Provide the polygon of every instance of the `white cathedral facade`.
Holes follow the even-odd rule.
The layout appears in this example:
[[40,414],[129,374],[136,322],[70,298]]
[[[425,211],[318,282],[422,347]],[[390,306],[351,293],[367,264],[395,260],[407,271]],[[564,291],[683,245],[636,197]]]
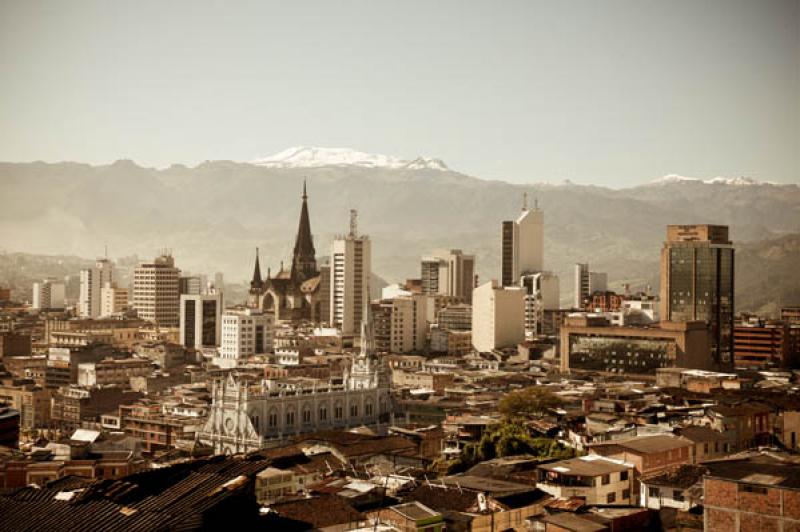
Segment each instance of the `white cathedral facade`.
[[324,380],[309,378],[288,378],[255,380],[235,377],[230,373],[227,378],[213,382],[212,403],[208,420],[198,435],[199,441],[213,446],[215,453],[242,453],[278,445],[290,437],[304,433],[334,429],[344,430],[364,425],[377,427],[390,414],[389,380],[382,365],[375,359],[372,343],[371,325],[363,324],[362,329],[361,350],[341,377]]

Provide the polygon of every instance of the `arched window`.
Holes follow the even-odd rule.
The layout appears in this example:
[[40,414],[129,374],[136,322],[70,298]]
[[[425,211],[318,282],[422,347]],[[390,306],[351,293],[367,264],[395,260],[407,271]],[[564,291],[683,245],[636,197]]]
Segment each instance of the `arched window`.
[[358,405],[354,403],[350,405],[350,416],[353,417],[358,417]]
[[302,422],[307,425],[311,423],[312,413],[311,414],[311,409],[307,406],[305,406],[302,413]]
[[290,410],[286,412],[286,425],[289,426],[294,426],[295,422],[295,414],[294,410]]
[[319,408],[319,422],[323,422],[327,421],[327,406],[323,404]]
[[343,407],[341,403],[337,402],[334,407],[334,419],[339,420],[343,419]]
[[273,409],[270,410],[268,417],[268,426],[271,428],[277,427],[278,423],[278,415],[277,410],[273,408]]

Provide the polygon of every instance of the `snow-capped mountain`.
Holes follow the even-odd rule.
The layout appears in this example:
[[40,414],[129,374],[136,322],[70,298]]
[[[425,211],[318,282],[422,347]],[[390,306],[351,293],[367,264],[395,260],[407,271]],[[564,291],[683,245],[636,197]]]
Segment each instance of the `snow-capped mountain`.
[[751,186],[760,185],[777,185],[776,183],[756,180],[748,177],[736,177],[732,178],[724,177],[717,177],[704,180],[700,178],[683,176],[675,174],[670,174],[654,180],[649,184],[654,185],[664,185],[676,183],[697,183],[711,185]]
[[251,163],[260,166],[272,168],[313,168],[331,166],[356,166],[368,168],[409,169],[430,169],[444,171],[450,170],[441,159],[418,157],[412,160],[407,160],[388,155],[366,153],[347,148],[301,147],[292,147],[267,157],[254,159]]

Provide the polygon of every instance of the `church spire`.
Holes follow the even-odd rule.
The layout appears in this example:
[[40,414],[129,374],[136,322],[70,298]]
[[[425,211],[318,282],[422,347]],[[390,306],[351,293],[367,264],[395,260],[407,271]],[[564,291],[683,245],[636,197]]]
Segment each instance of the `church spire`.
[[251,289],[255,289],[263,287],[263,281],[261,275],[259,259],[259,249],[260,248],[256,247],[256,256],[253,277],[251,281]]
[[307,188],[305,179],[304,178],[301,210],[298,231],[295,244],[291,271],[292,277],[299,281],[303,281],[317,275],[315,252],[311,231],[307,200]]

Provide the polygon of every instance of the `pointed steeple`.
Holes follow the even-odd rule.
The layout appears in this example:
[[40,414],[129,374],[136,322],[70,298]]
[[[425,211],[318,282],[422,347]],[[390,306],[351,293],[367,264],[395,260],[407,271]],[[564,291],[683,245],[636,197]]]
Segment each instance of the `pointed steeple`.
[[306,182],[304,179],[303,188],[302,203],[298,231],[295,244],[291,272],[293,278],[300,282],[317,275],[315,252],[311,231],[307,200],[307,189]]
[[261,276],[260,266],[259,259],[259,249],[260,248],[256,247],[256,256],[253,277],[250,284],[252,289],[258,289],[262,288],[263,284],[263,280]]

